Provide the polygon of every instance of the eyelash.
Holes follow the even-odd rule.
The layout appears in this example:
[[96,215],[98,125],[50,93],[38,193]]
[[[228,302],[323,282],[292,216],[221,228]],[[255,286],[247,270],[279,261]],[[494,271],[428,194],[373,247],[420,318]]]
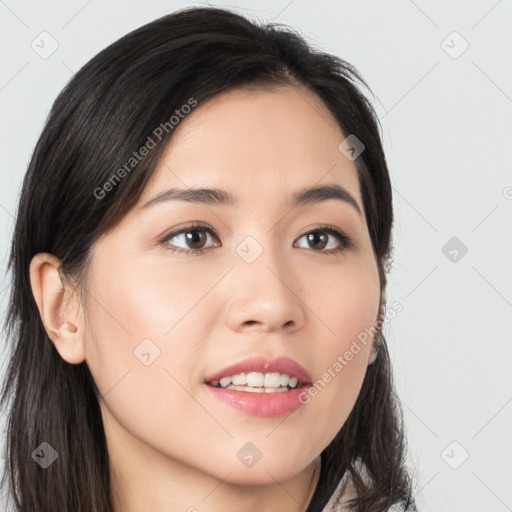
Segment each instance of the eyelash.
[[[299,240],[305,236],[313,233],[324,232],[332,235],[336,237],[342,246],[336,249],[314,251],[312,248],[312,252],[331,254],[340,254],[352,249],[355,245],[351,238],[346,235],[337,228],[331,225],[324,225],[320,226],[317,226],[298,237],[297,240]],[[166,245],[168,244],[169,240],[181,234],[193,231],[206,231],[218,239],[215,231],[208,226],[201,223],[193,223],[167,235],[162,239],[160,243]],[[177,247],[167,247],[172,253],[177,252],[185,254],[201,255],[206,252],[207,249],[185,249]]]

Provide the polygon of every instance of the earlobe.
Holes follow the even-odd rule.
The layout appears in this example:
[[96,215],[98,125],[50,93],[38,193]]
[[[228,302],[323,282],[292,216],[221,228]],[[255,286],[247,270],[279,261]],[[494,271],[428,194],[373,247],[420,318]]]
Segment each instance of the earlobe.
[[59,273],[61,261],[49,253],[39,253],[32,258],[29,270],[32,293],[38,308],[41,319],[48,336],[52,341],[61,357],[70,364],[79,364],[85,360],[85,351],[83,327],[80,329],[82,313],[81,304],[74,296],[68,283],[63,282]]
[[374,363],[376,359],[378,353],[374,343],[373,342],[370,349],[370,353],[368,362],[368,366]]
[[372,343],[369,356],[368,365],[368,366],[374,363],[378,356],[381,349],[383,343],[385,343],[385,339],[383,334],[381,332],[377,339]]
[[385,294],[384,290],[381,290],[378,319],[375,325],[380,324],[379,332],[377,336],[373,340],[370,349],[368,361],[368,366],[372,365],[375,361],[378,355],[381,343],[385,342],[383,333],[382,332],[383,320],[385,313],[386,303]]

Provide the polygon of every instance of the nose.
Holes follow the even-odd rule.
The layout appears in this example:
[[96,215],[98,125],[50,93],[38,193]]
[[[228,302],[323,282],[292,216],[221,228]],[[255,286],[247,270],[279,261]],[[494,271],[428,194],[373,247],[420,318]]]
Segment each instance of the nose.
[[273,332],[282,331],[289,333],[304,327],[306,316],[305,311],[306,307],[302,297],[301,282],[299,278],[299,269],[294,268],[279,254],[277,249],[266,247],[257,259],[250,264],[242,258],[237,261],[236,266],[230,274],[229,288],[227,292],[231,297],[227,304],[227,321],[231,329],[238,332],[251,331]]

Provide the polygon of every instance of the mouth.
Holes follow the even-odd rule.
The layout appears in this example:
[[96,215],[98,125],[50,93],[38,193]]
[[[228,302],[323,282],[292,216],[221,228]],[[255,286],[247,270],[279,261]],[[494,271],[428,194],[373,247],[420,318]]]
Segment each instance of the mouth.
[[206,378],[204,383],[213,396],[225,404],[244,413],[257,416],[280,416],[290,413],[301,406],[300,396],[311,384],[312,380],[308,372],[296,362],[288,358],[282,357],[270,361],[262,357],[258,357],[245,360],[241,362],[230,366]]
[[290,358],[284,357],[276,358],[270,361],[263,357],[255,357],[240,362],[230,366],[205,379],[205,384],[217,388],[260,393],[267,393],[284,392],[310,385],[312,380],[307,370]]
[[266,393],[285,392],[303,387],[305,384],[299,382],[297,378],[284,373],[274,372],[270,373],[252,372],[246,373],[240,373],[222,378],[218,381],[206,382],[207,385],[218,388],[249,392]]

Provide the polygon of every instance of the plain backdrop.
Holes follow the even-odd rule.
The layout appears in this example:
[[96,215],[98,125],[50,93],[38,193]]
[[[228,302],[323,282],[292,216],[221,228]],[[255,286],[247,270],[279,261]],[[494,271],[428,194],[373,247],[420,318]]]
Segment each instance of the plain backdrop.
[[[422,512],[500,512],[512,509],[512,408],[510,319],[512,311],[512,169],[512,4],[511,0],[453,1],[396,0],[392,1],[281,0],[277,1],[217,2],[259,19],[285,23],[299,30],[312,42],[354,64],[366,79],[377,97],[373,100],[380,118],[393,186],[396,221],[394,229],[395,254],[388,287],[388,304],[399,301],[404,309],[385,327],[399,395],[403,404],[409,443],[409,464],[416,481],[418,507]],[[207,3],[180,1],[120,1],[76,0],[65,2],[0,0],[0,259],[2,272],[0,313],[4,316],[8,298],[4,274],[21,183],[33,148],[53,101],[75,71],[106,46],[136,27],[177,9]],[[33,49],[45,37],[46,56]]]

